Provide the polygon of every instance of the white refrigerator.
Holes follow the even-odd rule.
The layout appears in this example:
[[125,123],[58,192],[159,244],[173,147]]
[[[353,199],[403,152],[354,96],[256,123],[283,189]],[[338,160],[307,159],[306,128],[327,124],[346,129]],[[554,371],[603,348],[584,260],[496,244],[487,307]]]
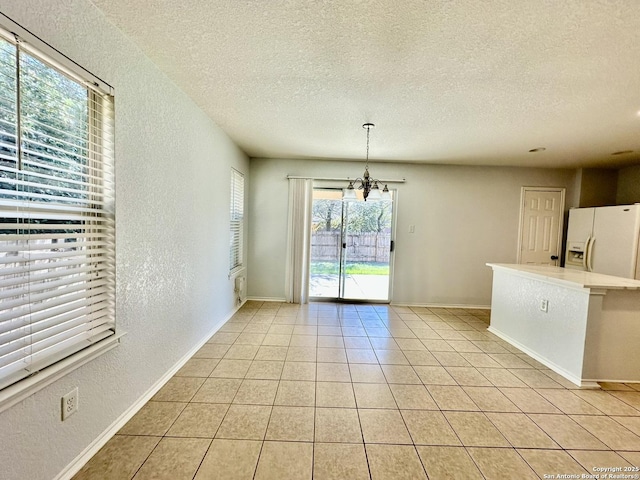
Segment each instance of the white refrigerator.
[[567,246],[565,258],[565,267],[622,277],[640,279],[640,204],[585,208],[577,208],[569,210],[569,219],[567,237]]

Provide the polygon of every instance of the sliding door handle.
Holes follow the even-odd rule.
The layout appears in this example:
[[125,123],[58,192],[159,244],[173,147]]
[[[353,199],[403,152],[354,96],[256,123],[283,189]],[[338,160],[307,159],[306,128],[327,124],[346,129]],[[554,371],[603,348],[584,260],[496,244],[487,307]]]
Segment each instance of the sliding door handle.
[[346,249],[347,245],[346,242],[343,242],[342,244],[342,248],[345,249]]
[[393,252],[395,248],[395,243],[392,239],[390,242],[390,252]]

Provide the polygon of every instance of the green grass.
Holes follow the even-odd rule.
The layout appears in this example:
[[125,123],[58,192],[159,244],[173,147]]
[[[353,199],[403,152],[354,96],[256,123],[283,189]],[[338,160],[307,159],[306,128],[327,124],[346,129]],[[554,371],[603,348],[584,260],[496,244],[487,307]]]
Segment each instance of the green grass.
[[[353,262],[347,262],[346,269],[345,268],[347,274],[363,275],[389,275],[389,265],[385,263],[365,262],[361,263]],[[339,273],[338,268],[338,264],[333,262],[311,262],[310,273],[315,274],[337,275]]]

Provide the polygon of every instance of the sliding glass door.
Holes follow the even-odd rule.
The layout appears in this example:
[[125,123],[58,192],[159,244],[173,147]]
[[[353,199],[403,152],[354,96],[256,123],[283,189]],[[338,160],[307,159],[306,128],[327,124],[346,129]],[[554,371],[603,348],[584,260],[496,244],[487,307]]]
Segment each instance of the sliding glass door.
[[393,205],[391,201],[364,201],[360,191],[357,201],[343,201],[341,189],[314,189],[312,215],[310,282],[310,296],[317,298],[389,302],[390,285],[390,263],[392,251],[392,235]]
[[311,233],[310,278],[309,293],[310,297],[317,297],[335,299],[340,297],[341,287],[343,280],[341,273],[342,269],[342,224],[343,206],[341,190],[314,189],[313,193]]

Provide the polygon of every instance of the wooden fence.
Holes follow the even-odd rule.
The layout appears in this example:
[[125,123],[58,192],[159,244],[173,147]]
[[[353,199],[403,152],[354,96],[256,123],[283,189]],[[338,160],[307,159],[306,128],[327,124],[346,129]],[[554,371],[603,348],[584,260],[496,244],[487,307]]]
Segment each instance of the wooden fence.
[[[348,234],[345,239],[347,246],[347,261],[368,262],[389,262],[390,248],[390,243],[391,237],[389,233],[372,233]],[[338,231],[320,231],[312,233],[311,244],[311,261],[319,261],[336,262],[339,260],[341,251],[341,233]]]

